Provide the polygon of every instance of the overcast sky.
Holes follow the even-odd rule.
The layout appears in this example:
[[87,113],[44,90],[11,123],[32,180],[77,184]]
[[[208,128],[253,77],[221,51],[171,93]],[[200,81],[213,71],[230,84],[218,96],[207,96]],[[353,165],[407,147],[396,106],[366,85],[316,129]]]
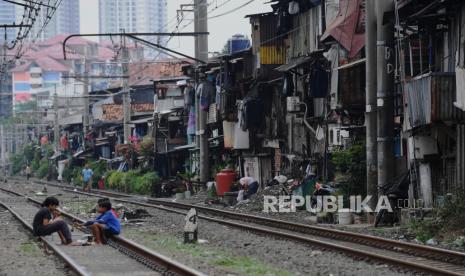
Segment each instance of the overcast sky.
[[[209,20],[209,51],[221,51],[228,38],[235,34],[247,34],[250,38],[250,29],[249,20],[243,16],[250,14],[264,12],[271,10],[268,4],[263,4],[266,0],[256,0],[248,5],[236,11],[224,16]],[[98,0],[80,0],[81,6],[81,33],[94,33],[98,32]],[[234,9],[251,0],[208,0],[211,4],[209,8],[211,16],[224,13]],[[192,55],[194,54],[194,42],[193,38],[173,38],[168,47]],[[168,19],[171,23],[168,30],[172,31],[176,25],[176,21],[171,21],[176,15],[176,11],[181,4],[188,4],[193,0],[168,0]],[[182,31],[193,31],[193,23],[190,26]],[[213,10],[218,5],[229,1],[225,5]],[[190,19],[193,15],[188,15]]]

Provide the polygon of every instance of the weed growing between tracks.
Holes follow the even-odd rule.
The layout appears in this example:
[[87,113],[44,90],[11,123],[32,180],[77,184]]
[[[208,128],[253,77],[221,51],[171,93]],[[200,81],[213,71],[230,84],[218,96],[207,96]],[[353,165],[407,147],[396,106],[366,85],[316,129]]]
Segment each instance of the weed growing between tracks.
[[407,229],[410,234],[414,235],[416,239],[424,243],[433,238],[446,243],[455,243],[455,246],[459,246],[462,250],[465,249],[464,244],[458,244],[454,241],[462,240],[461,237],[465,236],[465,196],[464,192],[457,192],[453,198],[446,200],[443,207],[436,209],[432,218],[427,218],[423,220],[414,220],[407,225]]
[[178,256],[180,254],[191,257],[194,262],[200,261],[225,272],[233,273],[243,275],[268,275],[287,276],[293,275],[293,273],[276,268],[261,262],[254,258],[247,256],[235,256],[224,250],[220,250],[212,247],[207,244],[184,244],[181,237],[174,237],[170,235],[159,233],[151,233],[137,229],[125,228],[124,237],[134,240],[143,240],[145,245],[148,247],[166,254]]
[[33,256],[38,256],[42,253],[37,245],[37,244],[27,241],[29,242],[24,242],[20,244],[19,249],[21,252],[28,256],[35,257]]
[[77,201],[66,201],[62,204],[64,208],[68,208],[74,213],[79,215],[80,214],[89,214],[91,210],[95,208],[97,201],[98,200],[79,200]]

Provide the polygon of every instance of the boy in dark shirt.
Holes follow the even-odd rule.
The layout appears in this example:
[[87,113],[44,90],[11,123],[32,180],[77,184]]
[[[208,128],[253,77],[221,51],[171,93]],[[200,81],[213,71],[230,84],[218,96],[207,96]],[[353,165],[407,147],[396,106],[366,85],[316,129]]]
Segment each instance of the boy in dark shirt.
[[33,231],[35,236],[45,236],[50,235],[56,232],[59,234],[62,244],[67,245],[72,245],[72,236],[68,226],[60,217],[57,208],[60,202],[54,197],[47,197],[42,204],[42,208],[37,212],[33,220]]
[[110,200],[98,201],[98,210],[100,214],[95,220],[90,220],[83,225],[90,226],[95,240],[95,244],[103,244],[106,240],[107,237],[114,235],[119,235],[121,228],[120,223],[113,213],[111,204]]

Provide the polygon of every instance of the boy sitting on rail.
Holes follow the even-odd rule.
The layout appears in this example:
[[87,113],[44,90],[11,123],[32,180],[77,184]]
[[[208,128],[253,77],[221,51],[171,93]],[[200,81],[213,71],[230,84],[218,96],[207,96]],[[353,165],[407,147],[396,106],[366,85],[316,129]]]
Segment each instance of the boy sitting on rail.
[[62,244],[67,245],[74,245],[72,241],[72,235],[68,226],[67,223],[60,218],[60,214],[57,209],[59,202],[55,197],[47,197],[42,204],[42,208],[38,211],[34,217],[33,222],[33,231],[35,236],[45,236],[50,235],[56,232],[59,234]]
[[95,220],[91,220],[85,223],[84,226],[90,226],[94,237],[95,243],[99,245],[105,243],[107,238],[113,235],[119,235],[121,228],[119,220],[116,218],[112,211],[112,206],[110,200],[98,201],[98,211],[100,214]]

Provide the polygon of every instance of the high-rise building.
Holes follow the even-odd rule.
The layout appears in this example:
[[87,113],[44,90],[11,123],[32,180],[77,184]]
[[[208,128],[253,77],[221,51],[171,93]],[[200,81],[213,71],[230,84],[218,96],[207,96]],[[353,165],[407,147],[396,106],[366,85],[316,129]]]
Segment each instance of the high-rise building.
[[58,9],[44,30],[45,31],[39,32],[42,27],[46,18],[46,13],[47,11],[44,7],[40,10],[33,28],[32,32],[34,35],[40,33],[37,40],[42,41],[46,40],[60,34],[75,34],[80,33],[80,9],[79,0],[65,0],[67,1],[62,1]]
[[[16,22],[16,5],[8,2],[0,1],[0,25],[10,25]],[[15,39],[17,30],[16,28],[8,28],[6,29],[7,41],[11,41]],[[0,28],[0,42],[4,42],[5,40],[5,28]]]
[[[99,0],[99,10],[100,32],[103,33],[114,33],[119,32],[123,29],[127,32],[167,32],[167,0]],[[162,37],[159,39],[150,39],[153,41],[157,41],[161,42],[167,39]]]

